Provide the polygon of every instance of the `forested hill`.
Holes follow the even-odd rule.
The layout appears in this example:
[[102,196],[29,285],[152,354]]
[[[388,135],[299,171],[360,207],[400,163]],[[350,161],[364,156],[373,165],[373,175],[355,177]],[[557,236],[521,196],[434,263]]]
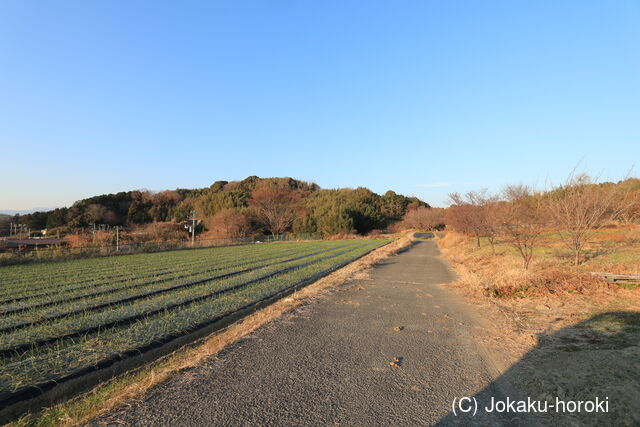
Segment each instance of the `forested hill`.
[[[70,207],[18,216],[13,219],[25,224],[33,230],[50,229],[71,229],[95,223],[127,226],[157,222],[177,222],[186,220],[194,209],[196,216],[203,224],[216,223],[232,224],[245,229],[246,233],[269,232],[320,233],[328,235],[346,232],[366,233],[376,229],[383,229],[392,223],[401,220],[408,208],[429,205],[414,197],[408,197],[388,191],[383,195],[379,195],[366,188],[321,189],[318,185],[289,178],[261,178],[252,176],[240,181],[217,181],[207,188],[170,190],[154,193],[146,191],[132,191],[96,196],[78,201]],[[264,217],[270,209],[284,216],[277,230],[272,230],[274,221]]]

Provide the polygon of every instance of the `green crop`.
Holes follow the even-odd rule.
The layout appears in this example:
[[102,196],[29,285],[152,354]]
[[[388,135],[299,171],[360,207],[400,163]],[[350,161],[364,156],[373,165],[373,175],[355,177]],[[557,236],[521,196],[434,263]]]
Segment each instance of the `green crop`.
[[332,241],[262,244],[221,248],[198,249],[15,266],[0,268],[0,327],[0,395],[58,380],[116,357],[122,357],[157,342],[163,342],[186,333],[262,300],[313,280],[381,245],[388,243],[388,239]]

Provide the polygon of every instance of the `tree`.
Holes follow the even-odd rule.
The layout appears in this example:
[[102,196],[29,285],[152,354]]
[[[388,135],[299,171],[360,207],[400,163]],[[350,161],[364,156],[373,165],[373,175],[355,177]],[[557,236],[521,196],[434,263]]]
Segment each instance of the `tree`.
[[[230,209],[247,216],[253,233],[269,231],[276,233],[292,230],[297,233],[321,233],[325,234],[356,233],[365,234],[375,229],[383,229],[390,224],[401,220],[408,210],[430,206],[415,197],[409,197],[389,191],[381,196],[366,188],[322,190],[314,183],[288,178],[260,178],[255,175],[240,181],[217,181],[207,188],[186,189],[182,188],[155,193],[139,190],[100,195],[77,201],[70,207],[47,212],[21,216],[22,223],[31,224],[33,228],[52,228],[65,227],[69,229],[88,226],[92,223],[107,223],[111,225],[144,224],[155,222],[181,221],[189,218],[190,212],[195,209],[204,221],[209,221],[222,211]],[[264,198],[265,192],[272,192],[271,196]],[[299,219],[291,223],[291,215]]]
[[297,235],[308,234],[313,234],[317,232],[318,228],[317,223],[314,218],[307,210],[303,209],[298,217],[294,221],[292,228],[292,232]]
[[628,193],[628,197],[626,198],[626,202],[620,210],[618,217],[623,222],[630,223],[636,221],[640,218],[640,191],[638,190]]
[[11,216],[2,214],[0,214],[0,236],[5,236],[9,235],[10,229]]
[[628,178],[616,184],[618,193],[618,197],[616,197],[613,219],[628,224],[637,221],[640,217],[640,179],[634,178]]
[[445,223],[444,214],[444,209],[440,208],[434,208],[418,207],[407,212],[404,217],[402,225],[406,228],[411,228],[423,230],[434,230],[442,227]]
[[33,230],[38,230],[45,229],[47,224],[47,216],[48,216],[47,212],[43,212],[37,211],[39,212],[34,212],[26,216],[26,226]]
[[578,174],[572,173],[567,179],[565,183],[553,189],[546,199],[546,206],[547,214],[557,228],[558,235],[565,246],[573,252],[574,265],[579,265],[581,261],[581,255],[594,232],[606,222],[619,214],[623,204],[615,202],[619,194],[619,187],[615,185],[597,185],[596,180],[586,174]]
[[380,196],[368,189],[363,187],[353,189],[344,189],[340,190],[340,198],[341,206],[346,214],[350,217],[353,223],[353,227],[359,234],[365,234],[375,229],[383,228],[386,224],[385,217],[380,209]]
[[249,200],[249,206],[253,208],[256,213],[258,218],[271,233],[273,235],[282,234],[290,228],[297,215],[299,209],[300,195],[285,184],[281,182],[267,182],[263,181],[258,183],[254,189]]
[[543,230],[543,223],[541,219],[542,208],[539,195],[533,194],[530,188],[523,186],[508,186],[503,191],[506,201],[496,205],[494,211],[497,218],[498,230],[505,242],[516,249],[522,258],[524,270],[527,270],[533,257],[533,251]]
[[102,223],[106,213],[108,209],[104,206],[99,204],[92,204],[87,207],[85,214],[87,223]]
[[339,190],[320,190],[315,192],[303,200],[303,207],[301,210],[301,214],[294,224],[294,231],[297,233],[319,233],[325,236],[328,236],[345,233],[350,234],[355,232],[354,221],[353,216],[356,211],[357,207],[351,203],[351,196],[354,190],[348,189],[343,189]]
[[151,206],[149,210],[149,215],[154,222],[163,222],[171,220],[176,206],[181,202],[182,196],[176,191],[166,190],[168,191],[162,191],[151,196]]
[[220,192],[224,190],[224,188],[228,183],[228,181],[226,181],[221,180],[213,183],[209,188],[210,191],[213,192]]
[[472,191],[467,193],[463,196],[458,193],[451,193],[449,197],[452,204],[446,212],[446,222],[458,231],[476,237],[477,247],[480,247],[480,237],[487,237],[491,245],[493,252],[495,237],[497,231],[490,211],[491,206],[498,202],[498,197],[489,193],[487,189],[483,189],[478,191]]
[[212,218],[209,224],[209,228],[216,238],[237,238],[246,237],[250,232],[250,223],[247,217],[233,209],[226,209],[221,211]]
[[67,217],[68,209],[66,208],[58,208],[48,212],[46,227],[49,229],[66,225],[67,221]]
[[350,234],[355,233],[355,229],[353,219],[344,209],[335,205],[324,211],[323,214],[317,217],[317,230],[325,236],[330,236],[340,234]]
[[127,213],[127,220],[129,223],[140,224],[150,222],[152,221],[149,211],[151,207],[150,196],[147,192],[133,191],[131,194],[131,201]]
[[409,202],[407,198],[392,191],[388,190],[380,199],[380,203],[381,211],[388,219],[393,220],[398,220],[402,219],[403,215],[405,214],[407,206]]

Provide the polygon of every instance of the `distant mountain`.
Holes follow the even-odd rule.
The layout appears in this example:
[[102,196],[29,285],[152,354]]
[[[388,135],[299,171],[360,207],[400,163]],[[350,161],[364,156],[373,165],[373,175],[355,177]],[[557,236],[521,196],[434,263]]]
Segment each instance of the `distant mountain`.
[[22,215],[27,214],[29,214],[35,212],[43,212],[50,211],[57,208],[58,207],[36,207],[36,208],[20,210],[14,210],[8,209],[4,210],[0,210],[0,215],[4,214],[5,215],[10,215],[12,216],[18,214]]

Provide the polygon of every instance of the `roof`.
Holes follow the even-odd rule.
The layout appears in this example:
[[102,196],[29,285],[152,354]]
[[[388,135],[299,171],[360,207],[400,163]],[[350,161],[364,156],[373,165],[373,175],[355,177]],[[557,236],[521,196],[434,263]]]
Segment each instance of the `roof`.
[[43,238],[39,239],[6,239],[6,248],[15,248],[23,246],[47,246],[61,244],[65,242],[64,239],[58,238]]

